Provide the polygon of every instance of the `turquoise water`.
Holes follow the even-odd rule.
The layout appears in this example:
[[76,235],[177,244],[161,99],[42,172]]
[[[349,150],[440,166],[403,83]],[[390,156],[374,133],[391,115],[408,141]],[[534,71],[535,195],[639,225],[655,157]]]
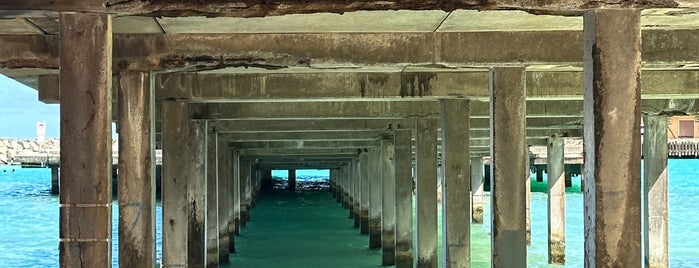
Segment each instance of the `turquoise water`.
[[[309,194],[286,194],[264,195],[252,213],[252,220],[236,239],[238,252],[232,258],[233,264],[245,267],[279,267],[280,262],[286,267],[377,267],[380,263],[380,251],[367,249],[368,239],[352,227],[353,221],[347,218],[348,213],[326,193]],[[58,199],[50,194],[50,169],[20,169],[16,167],[0,166],[0,261],[0,267],[57,267],[58,261]],[[696,241],[699,236],[699,160],[674,160],[670,161],[670,212],[670,267],[699,267],[699,250]],[[583,260],[583,208],[579,182],[574,177],[574,187],[568,189],[566,204],[567,267],[581,267]],[[545,184],[532,181],[532,243],[528,251],[529,267],[547,267],[547,245],[546,194],[536,190],[545,189]],[[472,225],[472,258],[474,267],[489,267],[490,244],[489,239],[490,225]],[[157,206],[157,240],[160,241],[160,227],[161,207]],[[486,198],[485,219],[489,219],[490,212]],[[116,235],[116,202],[113,229]],[[113,257],[118,256],[115,243]],[[160,255],[160,246],[158,242],[158,259]]]

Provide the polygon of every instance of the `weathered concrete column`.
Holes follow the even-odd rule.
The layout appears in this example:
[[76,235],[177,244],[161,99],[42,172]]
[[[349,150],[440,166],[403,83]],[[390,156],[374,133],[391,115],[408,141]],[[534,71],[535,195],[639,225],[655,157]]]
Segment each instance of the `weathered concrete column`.
[[396,213],[396,193],[395,195],[396,186],[394,160],[394,142],[393,137],[385,137],[381,139],[381,166],[382,176],[382,208],[381,213],[382,235],[381,239],[382,249],[382,265],[387,266],[395,264],[395,256],[396,246],[395,235]]
[[189,111],[187,103],[183,101],[163,101],[161,105],[162,115],[163,162],[161,183],[162,191],[161,201],[163,210],[162,223],[162,247],[163,252],[162,267],[183,267],[187,265],[187,233],[188,223],[187,186],[188,178],[187,165],[189,150],[184,145],[188,144],[190,126],[188,117]]
[[395,264],[397,268],[406,268],[413,267],[413,189],[414,185],[412,167],[412,131],[408,129],[399,129],[395,131],[394,144],[394,155],[396,207],[396,243]]
[[60,177],[59,168],[58,166],[53,166],[49,169],[51,169],[51,194],[56,195],[60,194],[59,193]]
[[536,181],[539,182],[543,182],[543,169],[537,168],[536,171]]
[[470,169],[471,173],[470,179],[471,181],[471,206],[472,222],[474,223],[483,224],[483,205],[484,185],[483,181],[484,176],[483,171],[484,167],[483,162],[483,158],[479,156],[475,157],[471,157],[470,163],[471,163]]
[[273,187],[273,181],[272,170],[270,169],[266,169],[261,171],[262,175],[261,180],[261,190],[264,191],[268,191],[272,189]]
[[112,116],[111,105],[111,72],[112,38],[111,17],[106,14],[76,13],[60,13],[60,83],[61,93],[60,97],[61,141],[60,148],[61,180],[59,192],[60,205],[59,258],[60,267],[104,267],[111,266],[112,194],[111,123]]
[[[252,202],[253,202],[252,193],[254,191],[253,174],[252,163],[249,159],[245,159],[247,160],[243,162],[244,164],[244,170],[246,171],[244,176],[245,182],[244,180],[245,186],[245,193],[241,192],[242,197],[246,200],[244,203],[246,207],[245,212],[245,220],[242,226],[246,226],[246,223],[251,220],[251,212],[253,207]],[[240,182],[243,183],[243,181]]]
[[121,72],[120,77],[120,87],[117,92],[119,109],[119,161],[118,166],[119,240],[119,267],[154,267],[155,261],[155,161],[153,161],[155,153],[154,96],[153,89],[150,84],[150,75],[146,72]]
[[[233,166],[233,188],[233,192],[232,196],[233,200],[234,222],[234,235],[240,235],[241,219],[241,188],[240,186],[241,182],[240,175],[241,161],[240,156],[238,151],[234,151],[232,162]],[[231,248],[231,253],[235,252],[234,248],[235,247]]]
[[529,156],[529,152],[528,147],[525,147],[525,164],[524,173],[525,199],[526,197],[525,206],[526,228],[526,242],[527,246],[531,245],[531,173],[530,166],[531,160]]
[[207,248],[206,263],[207,267],[218,266],[219,260],[219,218],[219,197],[218,192],[219,188],[217,160],[217,135],[212,125],[207,122],[206,134],[206,151],[205,166],[207,183],[206,192],[206,202],[207,206],[206,213],[206,242]]
[[492,267],[526,267],[526,239],[527,235],[526,220],[526,192],[527,186],[524,178],[528,177],[529,172],[526,164],[528,156],[525,143],[526,127],[525,121],[526,109],[525,69],[521,67],[497,67],[491,73],[490,95],[491,153],[491,169],[492,241]]
[[565,173],[564,183],[566,188],[572,187],[572,174],[568,173]]
[[353,213],[354,225],[355,228],[360,228],[361,222],[361,169],[360,164],[361,154],[353,161],[352,174],[354,181],[353,186],[354,184],[353,210],[352,208]]
[[645,129],[643,145],[644,171],[644,184],[645,188],[644,197],[644,218],[645,223],[644,234],[645,261],[646,267],[669,267],[668,256],[668,175],[667,116],[644,116]]
[[228,143],[216,136],[216,165],[218,181],[218,186],[217,190],[218,196],[218,228],[219,250],[219,263],[229,263],[229,258],[231,251],[230,245],[233,241],[234,235],[234,220],[232,203],[232,184],[231,153],[228,147]]
[[240,227],[245,227],[248,220],[249,219],[250,201],[247,194],[250,189],[250,162],[243,157],[239,157],[239,167],[238,176],[239,180],[238,184],[239,188],[240,214],[239,221]]
[[641,40],[640,9],[596,9],[584,13],[584,117],[585,175],[586,179],[584,192],[585,208],[585,267],[609,267],[614,266],[641,267],[641,237],[640,218],[641,204],[640,166],[641,160],[640,127],[640,92]]
[[329,180],[330,190],[333,198],[337,200],[336,201],[338,200],[337,189],[338,187],[337,182],[338,178],[338,174],[336,169],[330,169],[329,172]]
[[564,138],[553,136],[548,139],[547,154],[547,164],[548,178],[547,182],[548,188],[548,248],[549,252],[548,261],[551,264],[565,264],[565,193],[564,176],[565,172],[564,159]]
[[293,192],[297,191],[296,190],[296,170],[294,169],[289,169],[288,172],[288,185],[287,190]]
[[369,179],[370,169],[370,165],[369,163],[370,159],[368,151],[364,151],[360,156],[359,168],[360,172],[360,215],[360,234],[369,234],[369,215],[370,193]]
[[470,136],[469,103],[469,99],[446,99],[441,101],[441,107],[442,177],[442,211],[443,215],[442,242],[444,255],[442,257],[443,267],[470,267],[470,216],[467,212],[470,208],[470,170],[469,157],[470,153],[469,142]]
[[417,119],[417,126],[416,147],[417,201],[417,211],[416,215],[417,219],[417,265],[419,268],[428,267],[437,267],[438,258],[437,247],[437,184],[437,119]]
[[207,258],[206,236],[207,224],[207,195],[208,185],[206,161],[207,155],[207,121],[199,120],[195,120],[190,122],[189,137],[187,145],[189,151],[187,163],[188,176],[187,187],[188,226],[187,239],[188,243],[187,254],[187,259],[188,267],[205,267]]
[[382,199],[381,195],[382,191],[382,176],[381,165],[382,161],[380,148],[372,148],[369,152],[369,171],[370,175],[368,179],[369,181],[370,192],[369,201],[369,248],[372,249],[381,247],[381,240],[382,230],[381,226],[382,204]]

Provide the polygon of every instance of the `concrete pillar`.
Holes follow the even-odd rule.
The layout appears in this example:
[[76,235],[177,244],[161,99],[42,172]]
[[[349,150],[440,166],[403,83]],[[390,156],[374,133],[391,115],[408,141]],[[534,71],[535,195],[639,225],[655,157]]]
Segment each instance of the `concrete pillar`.
[[245,207],[246,205],[245,213],[246,211],[245,217],[246,216],[242,226],[246,226],[246,223],[251,220],[252,202],[253,204],[252,192],[254,191],[253,174],[252,164],[251,160],[247,159],[243,162],[246,173],[243,177],[245,179],[244,184],[245,182],[245,192],[243,193],[241,192],[242,196],[245,200]]
[[288,172],[288,185],[287,190],[293,192],[297,191],[296,190],[296,170],[294,169],[289,169]]
[[204,267],[206,263],[207,249],[206,245],[207,215],[207,195],[208,185],[206,161],[207,155],[207,121],[196,120],[190,123],[188,144],[187,145],[189,151],[187,163],[188,176],[187,187],[188,226],[187,239],[188,243],[187,252],[187,259],[188,267]]
[[361,169],[360,165],[361,153],[353,162],[352,170],[354,182],[354,195],[353,199],[354,201],[353,206],[353,210],[354,228],[360,228],[361,222]]
[[528,151],[528,147],[525,147],[525,166],[524,171],[525,177],[524,175],[525,196],[526,200],[525,205],[526,229],[526,242],[527,246],[531,245],[531,176],[530,163],[531,159],[530,159]]
[[643,145],[644,169],[644,177],[643,177],[645,189],[644,196],[644,234],[645,261],[646,267],[669,267],[668,256],[668,175],[667,116],[644,116],[645,129]]
[[[235,235],[240,235],[241,219],[241,190],[240,183],[241,185],[240,172],[241,162],[239,153],[238,151],[234,151],[232,162],[233,166],[232,168],[233,172],[233,192],[232,196],[233,200],[234,224],[234,230]],[[231,254],[236,251],[231,247]]]
[[584,26],[584,118],[585,174],[586,180],[584,192],[585,208],[584,214],[585,224],[585,267],[608,267],[612,266],[641,267],[641,237],[640,218],[641,204],[640,165],[641,161],[640,128],[640,92],[641,40],[640,9],[596,9],[584,13]]
[[443,247],[442,266],[455,268],[462,267],[470,267],[470,216],[467,212],[470,208],[470,193],[469,132],[470,128],[469,119],[469,99],[446,99],[441,101],[442,169],[442,210],[443,216],[442,227],[442,243]]
[[548,262],[551,264],[565,264],[565,186],[563,181],[565,172],[564,159],[564,139],[556,136],[548,138],[547,155],[548,178],[547,182],[548,188],[548,251],[549,249]]
[[51,194],[54,195],[58,195],[59,193],[60,175],[58,166],[52,166],[50,167],[51,171]]
[[249,218],[250,203],[250,199],[248,199],[248,191],[250,191],[250,162],[243,157],[239,157],[239,185],[240,207],[240,217],[239,219],[240,227],[245,227],[247,222]]
[[106,14],[78,13],[60,13],[60,89],[61,148],[60,163],[62,175],[59,192],[59,220],[60,224],[59,239],[59,259],[60,267],[104,267],[111,266],[112,194],[111,123],[112,118],[111,103],[111,70],[112,38],[111,17]]
[[232,174],[230,162],[231,158],[231,154],[228,148],[228,143],[216,136],[216,165],[218,181],[217,194],[218,192],[218,226],[219,254],[218,258],[220,264],[229,263],[229,258],[231,251],[230,245],[234,234],[234,223],[232,203]]
[[471,205],[472,223],[483,224],[483,205],[484,185],[483,180],[484,176],[483,171],[484,167],[483,163],[483,159],[480,155],[476,157],[471,157],[471,165],[470,169],[471,173]]
[[338,189],[337,180],[338,174],[336,169],[330,169],[329,172],[329,181],[330,189],[332,196],[332,198],[336,199],[336,201],[339,201],[337,193],[337,187]]
[[565,174],[564,181],[564,185],[567,189],[568,188],[572,187],[572,174],[567,172]]
[[370,172],[369,163],[370,159],[368,151],[364,151],[360,157],[359,169],[360,169],[360,231],[361,234],[369,234],[369,213],[370,195],[369,176]]
[[492,267],[526,267],[527,254],[526,249],[527,228],[526,219],[526,191],[529,187],[523,178],[527,178],[529,173],[526,163],[528,158],[525,141],[526,129],[525,119],[526,109],[525,69],[521,67],[496,67],[491,73],[490,95],[491,149],[491,173],[492,239],[491,245],[492,255]]
[[406,268],[413,267],[413,190],[414,184],[412,166],[412,131],[408,129],[399,129],[395,131],[394,144],[395,191],[396,199],[396,238],[396,245],[395,262],[396,268]]
[[150,77],[148,72],[121,72],[120,77],[120,88],[118,89],[119,123],[118,199],[119,207],[119,267],[153,267],[155,263],[155,166],[154,156],[155,154],[154,101],[153,89],[150,84]]
[[396,200],[395,189],[396,191],[394,160],[394,142],[393,137],[385,137],[381,139],[381,158],[382,200],[381,220],[382,228],[382,235],[381,239],[382,245],[382,265],[386,266],[395,265],[395,235],[396,213]]
[[206,263],[207,267],[217,266],[219,262],[220,251],[219,244],[219,206],[219,197],[218,193],[219,187],[217,161],[217,134],[215,133],[212,125],[207,122],[206,134],[206,150],[205,169],[207,174],[206,201],[207,206],[206,213],[206,238],[207,248]]
[[417,126],[416,147],[417,201],[417,258],[417,264],[418,268],[429,267],[437,267],[438,256],[437,255],[437,233],[438,229],[437,222],[437,131],[437,119],[417,119]]
[[381,227],[382,199],[381,195],[382,191],[381,150],[380,148],[373,148],[368,152],[370,153],[369,158],[370,159],[369,168],[370,175],[368,179],[369,181],[370,192],[369,201],[370,206],[369,209],[369,248],[372,249],[381,247],[381,238],[382,232]]
[[536,181],[539,182],[543,182],[543,169],[539,168],[536,168]]
[[163,101],[161,105],[162,115],[162,135],[163,159],[161,186],[162,193],[161,197],[162,209],[162,248],[163,252],[162,267],[182,267],[187,265],[187,222],[188,217],[187,206],[187,183],[188,179],[187,164],[189,151],[187,147],[190,127],[188,117],[189,112],[187,103],[183,101]]
[[273,182],[272,171],[271,169],[264,169],[266,170],[262,170],[261,185],[261,190],[264,191],[268,191],[272,190],[273,186]]

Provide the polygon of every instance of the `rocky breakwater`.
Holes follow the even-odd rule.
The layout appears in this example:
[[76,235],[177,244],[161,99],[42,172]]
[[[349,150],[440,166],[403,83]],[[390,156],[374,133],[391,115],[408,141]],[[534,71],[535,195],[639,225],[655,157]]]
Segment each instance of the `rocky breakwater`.
[[18,156],[27,155],[59,155],[60,151],[60,139],[48,139],[41,142],[35,139],[0,139],[0,165],[12,164],[15,163]]

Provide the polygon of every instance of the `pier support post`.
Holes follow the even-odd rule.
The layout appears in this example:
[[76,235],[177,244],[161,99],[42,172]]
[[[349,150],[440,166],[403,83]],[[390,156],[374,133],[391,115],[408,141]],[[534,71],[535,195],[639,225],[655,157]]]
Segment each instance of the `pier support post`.
[[548,141],[547,163],[548,169],[548,178],[547,182],[548,188],[548,248],[549,252],[548,261],[551,264],[565,264],[565,186],[563,181],[565,176],[564,155],[564,139],[560,137],[551,137]]
[[382,203],[382,199],[381,195],[382,191],[382,174],[381,165],[382,161],[381,156],[381,148],[372,148],[369,152],[370,161],[369,165],[370,173],[369,179],[370,195],[369,228],[369,248],[372,249],[381,247],[381,223]]
[[644,116],[645,129],[643,145],[644,171],[644,175],[643,179],[645,188],[644,195],[644,223],[645,221],[644,236],[645,262],[646,267],[669,267],[668,254],[668,170],[667,121],[667,116]]
[[251,191],[250,176],[250,161],[243,157],[239,157],[239,184],[240,206],[240,217],[239,221],[240,223],[240,227],[245,227],[250,217],[250,201],[248,193]]
[[288,191],[293,192],[297,191],[296,190],[296,170],[294,169],[289,169],[288,172]]
[[471,183],[471,201],[472,209],[471,207],[472,221],[473,223],[482,224],[483,222],[483,209],[484,183],[484,178],[483,169],[484,171],[483,159],[480,155],[476,157],[471,157],[470,163],[471,163],[470,171],[471,173],[470,177]]
[[52,166],[50,167],[51,171],[51,194],[54,195],[58,195],[59,193],[60,178],[59,167],[57,166]]
[[641,172],[640,113],[641,101],[640,96],[641,38],[640,9],[596,9],[584,13],[584,117],[585,175],[586,179],[584,192],[585,208],[584,212],[585,226],[585,267],[606,267],[620,265],[627,267],[641,267],[641,230],[640,226]]
[[[233,180],[232,179],[233,187],[233,194],[231,195],[233,199],[234,223],[234,235],[240,235],[241,217],[241,190],[240,183],[241,185],[240,173],[240,169],[241,163],[240,156],[238,151],[234,151],[232,160]],[[235,253],[234,243],[231,248],[231,253]]]
[[467,212],[470,208],[470,195],[469,132],[470,127],[469,120],[469,99],[447,99],[441,100],[442,170],[442,212],[443,217],[442,240],[444,252],[442,267],[470,267],[470,216]]
[[572,174],[567,172],[565,174],[565,183],[564,183],[566,188],[568,188],[572,187]]
[[387,266],[395,264],[395,235],[396,213],[396,197],[395,192],[396,186],[394,162],[394,141],[392,136],[381,138],[381,150],[382,204],[381,216],[382,232],[381,243],[382,241],[382,265]]
[[536,168],[536,181],[539,182],[543,182],[543,169],[539,168]]
[[111,17],[106,14],[78,13],[60,13],[60,50],[61,126],[61,179],[59,194],[59,220],[60,224],[59,239],[59,259],[60,267],[104,267],[111,266],[112,260],[112,93],[112,26]]
[[112,36],[111,17],[106,14],[78,13],[60,13],[60,85],[61,91],[60,99],[61,139],[60,148],[61,180],[59,192],[59,220],[60,224],[59,239],[59,259],[60,267],[111,267],[112,186],[111,123],[112,118],[111,77]]
[[207,121],[199,120],[195,120],[190,122],[189,137],[187,145],[189,152],[187,162],[188,177],[187,188],[188,226],[187,239],[188,243],[187,250],[188,254],[187,259],[188,267],[202,267],[206,265],[207,247],[206,235],[207,225],[207,190],[208,184],[206,164],[207,152]]
[[212,125],[207,120],[206,129],[206,145],[205,166],[207,183],[206,192],[207,199],[206,220],[206,241],[207,245],[206,250],[207,255],[206,263],[207,267],[211,267],[218,266],[220,253],[219,242],[219,195],[218,196],[219,185],[217,164],[217,136]]
[[413,254],[413,190],[414,184],[412,168],[412,131],[408,129],[399,129],[395,131],[394,144],[395,169],[396,209],[396,245],[395,262],[396,268],[412,268],[414,259]]
[[186,145],[188,143],[189,127],[190,127],[188,117],[189,112],[187,103],[183,101],[162,101],[163,136],[162,194],[161,199],[163,210],[162,222],[163,230],[163,254],[162,263],[163,267],[181,267],[187,265],[187,183],[188,179],[187,164],[189,151]]
[[118,125],[119,131],[118,192],[119,214],[119,267],[153,267],[155,262],[155,161],[153,161],[155,153],[154,140],[154,94],[151,86],[149,72],[121,72],[120,77],[120,87],[117,91],[120,123]]
[[352,172],[353,182],[353,195],[354,193],[353,202],[353,207],[352,212],[353,210],[354,228],[360,228],[361,222],[361,165],[360,167],[361,153],[353,162]]
[[529,156],[529,152],[528,147],[525,147],[525,166],[524,171],[525,177],[524,175],[525,196],[526,200],[525,205],[526,229],[526,245],[529,246],[531,245],[531,171],[530,166],[531,160]]
[[371,161],[369,152],[366,149],[360,156],[360,186],[361,190],[360,195],[360,233],[369,235],[369,216],[370,194],[369,178],[370,172],[370,166],[369,161]]
[[438,260],[437,245],[437,189],[438,185],[437,180],[437,129],[438,119],[417,119],[416,153],[417,195],[417,254],[418,259],[417,264],[417,268],[436,268]]
[[492,211],[491,215],[492,227],[492,267],[526,267],[526,239],[527,235],[525,206],[526,200],[526,190],[525,179],[529,173],[526,163],[528,156],[525,143],[526,127],[525,121],[526,107],[525,69],[521,67],[496,67],[491,73],[490,96],[491,152],[491,199]]
[[218,181],[218,186],[217,190],[218,196],[218,215],[219,259],[219,263],[229,263],[229,258],[231,251],[231,244],[234,238],[234,222],[232,206],[232,175],[230,162],[231,156],[227,142],[221,139],[216,136],[216,165]]

